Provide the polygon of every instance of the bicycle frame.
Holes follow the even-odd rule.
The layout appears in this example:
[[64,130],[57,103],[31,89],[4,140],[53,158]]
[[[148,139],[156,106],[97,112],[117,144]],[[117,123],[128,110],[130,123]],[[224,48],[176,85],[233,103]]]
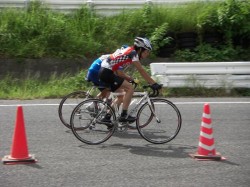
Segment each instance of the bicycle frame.
[[[154,110],[153,106],[150,100],[150,98],[148,92],[144,91],[146,92],[136,92],[132,95],[134,96],[141,97],[137,103],[135,103],[135,106],[129,110],[128,115],[134,116],[137,115],[137,111],[139,110],[140,106],[146,102],[148,103],[151,111],[154,115],[155,116],[156,116]],[[116,95],[117,96],[124,95],[125,93],[126,92],[118,93],[114,93],[112,91],[109,97],[109,99],[110,99],[114,100]],[[114,103],[113,108],[115,113],[117,117],[120,117],[119,108],[116,103],[115,105]],[[130,107],[133,102],[133,100],[130,103]],[[106,101],[105,101],[106,103],[108,102]]]
[[129,115],[135,115],[140,107],[144,102],[148,102],[151,107],[151,104],[150,99],[148,93],[149,92],[138,92],[138,94],[133,96],[137,96],[141,97],[140,99],[136,104],[134,108],[133,108],[129,111]]
[[[147,92],[149,91],[144,91],[142,92],[134,92],[133,97],[138,97],[140,98],[139,101],[131,100],[129,107],[130,105],[130,108],[134,101],[136,102],[134,106],[128,110],[128,115],[135,116],[137,116],[137,113],[140,108],[144,103],[148,103],[150,109],[153,115],[154,116],[155,116],[157,121],[159,121],[159,120],[155,113],[153,105],[151,102],[149,93]],[[104,103],[105,103],[111,107],[116,117],[116,118],[117,119],[112,122],[115,123],[117,127],[124,127],[128,125],[128,123],[122,123],[117,120],[120,116],[120,110],[118,109],[122,107],[120,106],[118,106],[117,103],[113,103],[112,108],[110,102],[110,100],[113,101],[118,97],[116,96],[124,96],[126,92],[122,91],[124,92],[110,92],[110,93],[109,97],[104,99]],[[103,111],[108,109],[102,108],[102,109],[97,115],[94,119],[93,122],[95,123],[98,118]],[[91,94],[93,90],[97,88],[98,87],[94,86],[87,91],[86,95],[90,95]],[[133,128],[135,128],[136,127],[130,126],[128,127]]]

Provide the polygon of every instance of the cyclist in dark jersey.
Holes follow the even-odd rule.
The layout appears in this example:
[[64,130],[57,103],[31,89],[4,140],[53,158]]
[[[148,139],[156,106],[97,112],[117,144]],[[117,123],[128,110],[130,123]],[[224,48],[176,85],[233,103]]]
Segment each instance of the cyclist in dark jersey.
[[134,79],[128,76],[124,72],[116,74],[115,72],[122,66],[124,68],[132,64],[146,81],[150,84],[153,89],[157,90],[161,89],[161,85],[155,82],[148,74],[141,65],[140,60],[148,57],[152,48],[149,40],[145,38],[136,37],[134,41],[134,45],[123,49],[118,49],[112,54],[107,58],[102,61],[100,70],[99,71],[99,77],[101,81],[109,85],[112,91],[116,91],[118,89],[124,89],[126,93],[123,99],[123,106],[121,116],[119,119],[120,122],[134,122],[137,118],[127,115],[127,110],[131,100],[134,90],[133,86],[128,82]]

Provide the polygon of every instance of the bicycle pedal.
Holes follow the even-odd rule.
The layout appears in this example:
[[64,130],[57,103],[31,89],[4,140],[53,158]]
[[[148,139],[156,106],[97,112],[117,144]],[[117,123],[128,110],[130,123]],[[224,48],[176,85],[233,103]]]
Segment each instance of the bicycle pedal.
[[118,128],[121,128],[126,127],[130,124],[127,122],[125,123],[118,123]]
[[95,125],[90,125],[89,128],[89,130],[95,130]]

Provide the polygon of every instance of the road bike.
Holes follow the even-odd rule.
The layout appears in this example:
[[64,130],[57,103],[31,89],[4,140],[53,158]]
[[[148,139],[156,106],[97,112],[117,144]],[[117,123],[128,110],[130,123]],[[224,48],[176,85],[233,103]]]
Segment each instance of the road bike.
[[[166,143],[172,140],[176,137],[180,130],[182,122],[181,114],[177,106],[167,99],[157,97],[159,94],[159,90],[155,91],[151,94],[146,90],[152,86],[149,85],[143,86],[144,92],[135,92],[135,96],[139,97],[139,101],[137,101],[133,107],[129,111],[127,115],[136,116],[135,126],[141,136],[150,143],[157,144],[161,144]],[[71,115],[70,121],[71,129],[76,138],[87,144],[94,145],[102,143],[108,140],[112,136],[114,132],[124,132],[128,130],[129,123],[125,122],[119,122],[119,108],[116,106],[111,107],[111,105],[105,100],[91,98],[83,101],[75,107]],[[102,120],[108,112],[111,116],[111,123],[103,122]]]

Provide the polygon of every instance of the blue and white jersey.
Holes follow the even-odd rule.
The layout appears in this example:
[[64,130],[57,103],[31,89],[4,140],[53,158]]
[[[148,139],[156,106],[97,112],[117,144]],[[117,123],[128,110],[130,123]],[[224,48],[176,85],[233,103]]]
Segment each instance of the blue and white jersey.
[[99,69],[100,71],[102,61],[109,57],[111,55],[103,55],[97,59],[93,62],[88,70],[92,72],[99,72]]

